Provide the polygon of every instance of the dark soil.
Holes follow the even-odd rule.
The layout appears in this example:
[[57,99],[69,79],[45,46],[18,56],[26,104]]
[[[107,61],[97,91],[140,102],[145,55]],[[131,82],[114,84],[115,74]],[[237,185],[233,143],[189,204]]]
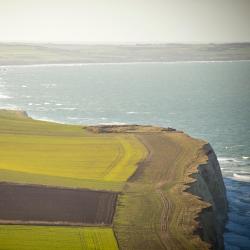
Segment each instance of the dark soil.
[[117,197],[117,193],[100,191],[93,191],[82,189],[72,189],[54,188],[42,186],[22,185],[4,183],[0,183],[0,224],[52,224],[62,225],[66,224],[70,225],[93,224],[102,224],[107,225],[112,223]]

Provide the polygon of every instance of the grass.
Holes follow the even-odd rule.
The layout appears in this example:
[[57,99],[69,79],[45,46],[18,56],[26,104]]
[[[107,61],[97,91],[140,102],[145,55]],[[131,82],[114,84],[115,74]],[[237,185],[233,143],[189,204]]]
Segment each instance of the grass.
[[158,234],[160,231],[160,220],[162,208],[162,205],[158,194],[154,192],[151,185],[144,185],[137,183],[129,183],[126,187],[123,195],[119,196],[118,200],[117,211],[114,220],[114,230],[117,236],[118,241],[121,248],[125,250],[143,249],[158,250],[165,249],[162,243]]
[[0,111],[0,181],[18,182],[73,187],[82,187],[94,189],[98,189],[120,191],[123,185],[136,169],[137,163],[145,156],[146,151],[139,141],[133,135],[115,134],[92,134],[84,130],[81,126],[65,125],[40,121],[36,121],[21,115],[17,112],[12,112]]
[[38,174],[34,174],[25,172],[13,171],[8,170],[0,169],[0,179],[1,181],[18,183],[37,184],[41,184],[50,186],[78,188],[86,188],[96,190],[108,190],[117,192],[121,191],[125,183],[126,182],[108,181],[100,181],[93,179],[94,180],[89,179],[71,178],[64,177],[52,176]]
[[[81,126],[66,125],[41,121],[33,120],[27,117],[21,112],[0,110],[0,182],[3,181],[19,183],[38,184],[66,187],[76,187],[100,190],[106,190],[121,191],[126,180],[135,171],[137,162],[144,156],[145,150],[141,144],[131,135],[108,135],[92,134],[88,132]],[[0,250],[54,250],[58,249],[63,250],[79,250],[83,249],[98,250],[114,250],[118,249],[117,243],[112,228],[90,227],[86,228],[74,227],[29,226],[0,225]]]
[[83,228],[77,227],[63,227],[41,226],[16,226],[8,225],[10,226],[3,225],[5,226],[0,226],[0,250],[59,250],[118,250],[118,248],[114,234],[112,228],[106,228],[88,227]]
[[162,249],[208,249],[208,247],[197,235],[192,234],[197,224],[195,219],[200,208],[205,205],[195,197],[190,194],[183,192],[184,186],[189,174],[190,168],[195,167],[198,163],[197,154],[204,142],[192,138],[180,133],[162,133],[160,134],[141,134],[140,137],[151,150],[151,156],[142,164],[144,169],[138,178],[128,182],[123,190],[123,194],[119,196],[118,203],[114,220],[114,230],[118,240],[120,248],[128,250],[139,249],[161,250]]

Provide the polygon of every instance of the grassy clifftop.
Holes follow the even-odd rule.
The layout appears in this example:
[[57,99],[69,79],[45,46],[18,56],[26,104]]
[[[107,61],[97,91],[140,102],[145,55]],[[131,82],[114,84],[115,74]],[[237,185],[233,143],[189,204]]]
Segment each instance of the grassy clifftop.
[[[47,244],[55,239],[63,237],[56,246],[62,250],[95,249],[122,249],[126,250],[195,249],[223,248],[223,228],[226,217],[226,204],[225,188],[215,153],[207,143],[170,128],[165,129],[156,127],[131,125],[123,126],[95,126],[85,127],[60,124],[34,120],[30,118],[23,112],[1,110],[0,115],[0,182],[8,182],[79,188],[86,188],[96,190],[105,190],[119,192],[114,219],[111,227],[85,228],[60,228],[24,226],[0,226],[0,241],[5,242],[4,249],[14,250],[17,245],[21,250],[37,249],[41,250],[46,248]],[[24,245],[20,246],[20,235],[22,234]],[[104,202],[99,202],[98,206],[102,206]],[[32,234],[32,240],[28,239]]]

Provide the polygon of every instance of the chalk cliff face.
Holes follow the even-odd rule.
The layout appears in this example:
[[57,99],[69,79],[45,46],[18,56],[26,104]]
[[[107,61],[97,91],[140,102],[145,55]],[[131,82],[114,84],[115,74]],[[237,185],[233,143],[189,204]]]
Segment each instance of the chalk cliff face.
[[226,191],[220,167],[215,153],[210,145],[211,144],[205,144],[203,148],[203,153],[207,155],[207,163],[201,164],[198,168],[198,172],[191,176],[197,180],[191,184],[187,191],[199,197],[211,205],[201,211],[198,220],[200,224],[200,228],[198,232],[203,240],[210,243],[213,249],[224,249],[224,245],[223,234],[224,228],[227,218],[227,211],[228,205],[226,197]]

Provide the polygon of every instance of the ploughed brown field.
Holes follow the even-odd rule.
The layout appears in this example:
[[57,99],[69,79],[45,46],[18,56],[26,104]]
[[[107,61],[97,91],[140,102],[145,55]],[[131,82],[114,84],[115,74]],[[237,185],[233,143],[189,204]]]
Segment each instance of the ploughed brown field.
[[83,189],[70,189],[31,185],[21,185],[5,183],[0,183],[0,224],[35,224],[58,225],[85,225],[89,224],[106,225],[112,224],[112,221],[115,209],[117,197],[117,193],[101,191],[94,191]]

